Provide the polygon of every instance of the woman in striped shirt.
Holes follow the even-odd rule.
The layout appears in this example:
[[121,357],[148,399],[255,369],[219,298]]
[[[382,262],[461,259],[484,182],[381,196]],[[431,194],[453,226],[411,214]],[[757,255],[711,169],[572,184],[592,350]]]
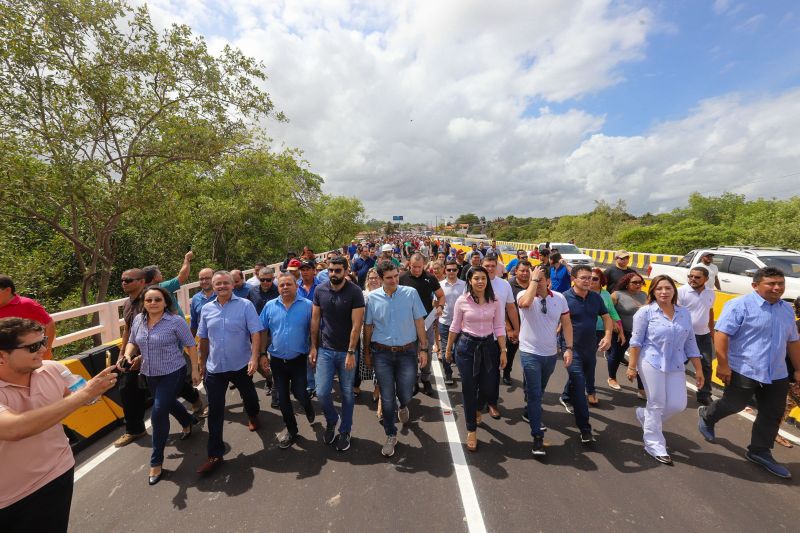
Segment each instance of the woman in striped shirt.
[[482,266],[473,266],[467,275],[466,292],[456,300],[446,348],[446,357],[449,362],[453,362],[453,347],[455,343],[455,358],[461,377],[463,401],[467,431],[466,447],[471,451],[477,451],[477,426],[481,421],[480,411],[497,386],[498,369],[495,362],[498,348],[500,352],[500,368],[506,368],[506,339],[504,303],[495,298],[487,270]]
[[149,476],[147,481],[151,485],[157,484],[161,477],[164,449],[169,432],[169,414],[173,415],[182,426],[181,440],[188,438],[192,432],[192,425],[197,421],[178,400],[187,370],[183,350],[187,349],[191,362],[192,383],[196,386],[201,382],[195,341],[184,318],[174,313],[176,309],[169,292],[158,286],[152,286],[144,290],[144,311],[135,317],[132,324],[130,340],[125,352],[125,357],[130,363],[138,350],[142,361],[141,372],[146,378],[154,399],[151,415],[153,434]]

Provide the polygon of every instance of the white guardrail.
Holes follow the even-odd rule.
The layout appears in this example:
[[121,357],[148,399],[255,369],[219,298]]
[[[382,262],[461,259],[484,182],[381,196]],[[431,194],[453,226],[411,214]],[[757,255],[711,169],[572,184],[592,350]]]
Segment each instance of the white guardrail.
[[[128,298],[122,298],[116,300],[94,304],[51,314],[58,330],[58,323],[70,319],[77,318],[97,313],[99,323],[92,327],[57,335],[52,347],[56,348],[73,342],[99,334],[103,344],[112,343],[121,338],[121,329],[124,324],[124,320],[121,316],[121,310]],[[176,293],[178,303],[183,311],[188,313],[193,289],[199,288],[199,280],[182,285]],[[318,261],[325,258],[329,252],[315,254]],[[254,269],[242,270],[246,278],[254,273]],[[282,262],[270,265],[278,272]]]

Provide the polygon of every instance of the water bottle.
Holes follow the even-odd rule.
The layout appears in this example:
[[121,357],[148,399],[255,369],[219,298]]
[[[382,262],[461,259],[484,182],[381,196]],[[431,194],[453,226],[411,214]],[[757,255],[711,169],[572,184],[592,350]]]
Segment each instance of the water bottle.
[[[61,373],[62,377],[67,384],[67,387],[71,393],[75,393],[87,386],[87,381],[82,376],[72,373],[66,366]],[[88,402],[86,405],[92,405],[98,401],[99,397],[96,397]]]

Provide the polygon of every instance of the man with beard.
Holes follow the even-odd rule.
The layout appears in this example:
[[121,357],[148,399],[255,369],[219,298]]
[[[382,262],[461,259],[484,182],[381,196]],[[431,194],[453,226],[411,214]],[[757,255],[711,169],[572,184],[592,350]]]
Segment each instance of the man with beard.
[[[316,369],[316,391],[326,419],[325,444],[335,444],[337,451],[346,451],[350,446],[350,437],[355,400],[353,389],[356,367],[356,355],[365,309],[363,292],[357,285],[346,279],[348,262],[341,256],[330,260],[328,265],[329,281],[317,287],[314,296],[311,323],[311,348],[309,354],[309,364]],[[334,374],[338,375],[342,403],[341,417],[337,414],[331,395]],[[337,438],[336,424],[341,419]],[[321,348],[317,348],[321,330]]]

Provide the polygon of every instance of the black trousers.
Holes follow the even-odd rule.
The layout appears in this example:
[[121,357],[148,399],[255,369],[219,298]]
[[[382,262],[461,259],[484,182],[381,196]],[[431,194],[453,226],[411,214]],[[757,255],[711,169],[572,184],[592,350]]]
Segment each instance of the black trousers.
[[298,428],[290,396],[290,391],[308,413],[313,408],[307,388],[307,356],[303,355],[288,360],[273,356],[270,357],[270,367],[273,375],[274,385],[277,390],[279,405],[285,425],[290,433],[297,434]]
[[70,468],[68,471],[31,494],[9,506],[0,510],[0,529],[5,533],[56,533],[67,532],[73,491],[74,468]]
[[712,427],[723,418],[741,411],[755,395],[758,412],[752,427],[751,440],[748,450],[755,453],[771,450],[783,416],[789,385],[788,377],[768,384],[763,384],[732,371],[731,383],[725,388],[722,398],[714,402],[706,409],[705,422]]
[[504,377],[510,378],[513,363],[517,352],[519,347],[518,343],[511,342],[507,340],[506,342],[507,354],[507,363],[505,369],[503,369],[503,373]]

